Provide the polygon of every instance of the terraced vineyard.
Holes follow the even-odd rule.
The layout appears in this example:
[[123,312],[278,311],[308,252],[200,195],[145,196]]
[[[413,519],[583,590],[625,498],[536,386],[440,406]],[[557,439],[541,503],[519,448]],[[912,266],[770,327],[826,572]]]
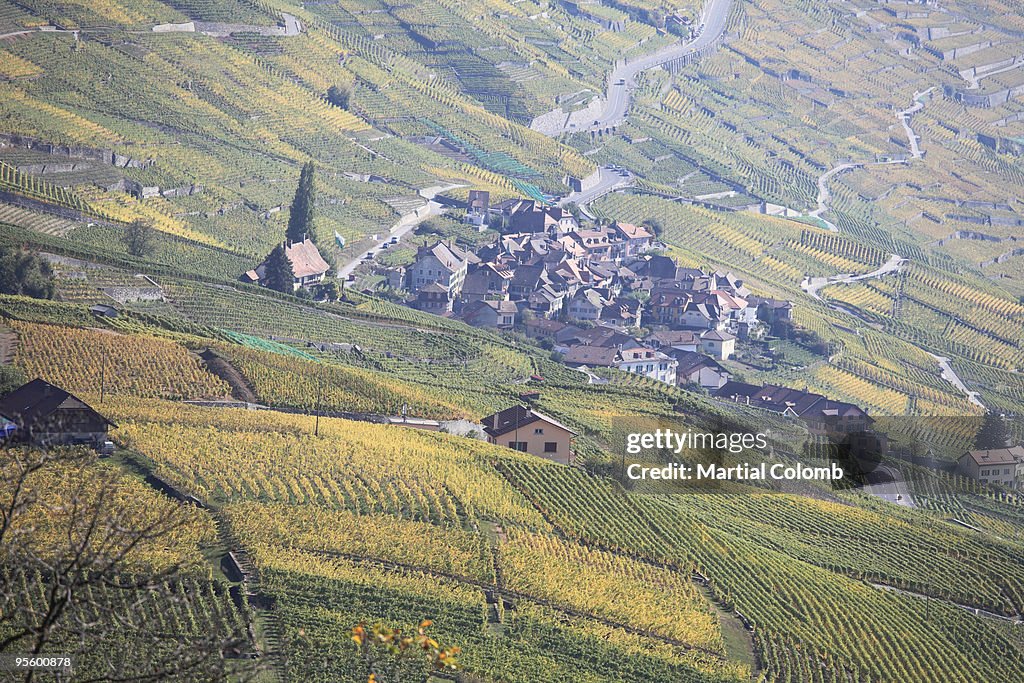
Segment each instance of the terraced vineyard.
[[[162,656],[211,634],[236,641],[213,657],[226,681],[255,663],[266,681],[366,681],[371,674],[350,638],[353,625],[383,622],[410,632],[429,619],[431,638],[459,648],[464,683],[641,683],[999,683],[1024,680],[1024,513],[1019,494],[954,474],[948,464],[973,446],[987,414],[1019,415],[1024,405],[1024,279],[1020,274],[1022,214],[1021,6],[1004,0],[897,5],[752,0],[732,3],[723,37],[713,48],[614,84],[612,69],[692,37],[712,6],[685,0],[544,1],[212,0],[0,1],[0,247],[38,252],[53,268],[55,301],[0,294],[0,315],[17,342],[5,379],[40,377],[75,393],[111,420],[115,452],[76,468],[48,467],[28,488],[42,502],[17,529],[34,549],[60,550],[77,537],[61,527],[107,484],[115,520],[144,522],[165,511],[183,515],[176,533],[140,543],[120,579],[142,582],[141,595],[95,586],[78,618],[91,632],[55,631],[55,643],[74,649],[84,677],[118,678],[128,657]],[[581,373],[518,331],[486,331],[376,297],[372,278],[354,280],[334,303],[242,285],[238,280],[284,238],[300,166],[316,166],[313,233],[331,266],[346,264],[432,198],[451,214],[438,220],[442,235],[483,245],[497,234],[458,223],[470,190],[488,190],[491,204],[524,197],[555,205],[574,186],[624,168],[630,185],[578,205],[598,220],[651,225],[658,250],[685,267],[730,271],[754,294],[794,302],[792,325],[775,320],[765,339],[740,339],[736,356],[723,362],[735,381],[803,388],[864,407],[901,457],[883,462],[902,476],[897,495],[801,482],[694,495],[667,482],[622,482],[624,435],[648,426],[773,432],[772,459],[787,463],[835,456],[839,450],[780,415],[608,368]],[[573,466],[559,465],[485,442],[481,418],[521,403],[574,429]],[[543,135],[537,122],[579,111],[617,85],[630,90],[627,117],[610,130]],[[43,604],[52,577],[44,560],[25,571],[0,543],[0,592],[25,608]],[[463,437],[378,422],[405,414],[440,420]],[[0,509],[6,506],[19,451],[5,447],[0,470]],[[129,238],[135,221],[149,227],[147,244]],[[94,304],[116,305],[118,317],[94,316]],[[0,655],[11,623],[0,617]],[[1007,436],[1024,438],[1012,419]]]
[[[227,385],[204,369],[186,349],[169,341],[133,335],[127,336],[104,330],[85,330],[12,321],[11,325],[19,335],[18,353],[15,362],[30,376],[39,376],[71,391],[97,393],[101,390],[109,393],[148,397],[179,398],[222,397],[229,393]],[[53,362],[60,355],[61,363]]]

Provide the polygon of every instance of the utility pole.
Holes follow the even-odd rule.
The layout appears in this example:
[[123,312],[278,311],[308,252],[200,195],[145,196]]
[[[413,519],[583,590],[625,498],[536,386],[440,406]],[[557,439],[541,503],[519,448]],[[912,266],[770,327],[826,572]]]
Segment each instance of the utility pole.
[[101,355],[101,370],[100,393],[100,404],[104,404],[105,392],[105,370],[107,355],[105,349]]
[[317,387],[317,397],[315,409],[315,423],[314,436],[318,437],[319,427],[319,421],[322,397],[322,383],[320,379],[319,372],[316,377]]

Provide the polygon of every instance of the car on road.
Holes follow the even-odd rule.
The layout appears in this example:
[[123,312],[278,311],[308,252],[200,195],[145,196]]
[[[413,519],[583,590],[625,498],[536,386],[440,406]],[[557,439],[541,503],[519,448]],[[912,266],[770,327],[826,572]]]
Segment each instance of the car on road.
[[381,250],[386,249],[388,249],[390,245],[390,243],[383,243],[380,248]]

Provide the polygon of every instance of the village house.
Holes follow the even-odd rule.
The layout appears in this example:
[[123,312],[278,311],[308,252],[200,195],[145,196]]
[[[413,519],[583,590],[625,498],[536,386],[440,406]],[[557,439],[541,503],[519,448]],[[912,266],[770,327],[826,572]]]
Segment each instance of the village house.
[[475,327],[488,327],[502,329],[509,329],[515,326],[518,310],[516,304],[506,300],[477,300],[466,305],[463,309],[460,316],[464,322]]
[[638,328],[642,326],[643,304],[637,300],[620,297],[612,300],[601,312],[601,320],[622,328]]
[[572,429],[543,414],[524,406],[514,406],[484,418],[482,422],[489,442],[565,464],[572,463],[572,440],[576,433]]
[[622,347],[619,352],[620,356],[619,360],[615,363],[615,367],[629,373],[642,375],[673,386],[677,384],[677,361],[664,353],[639,344],[635,344]]
[[671,350],[690,351],[696,351],[700,346],[700,336],[691,330],[661,330],[653,332],[646,337],[645,341],[652,347],[671,354]]
[[874,422],[864,410],[853,404],[833,400],[819,394],[771,384],[760,386],[733,381],[729,381],[714,393],[717,398],[747,405],[801,420],[813,434],[839,436],[867,432]]
[[508,292],[510,283],[513,278],[513,273],[508,268],[492,263],[480,263],[469,269],[462,287],[462,300],[466,303],[481,300],[503,300],[508,298]]
[[684,312],[691,301],[689,293],[684,291],[653,291],[647,303],[647,318],[649,323],[666,326],[672,328],[681,328],[684,323]]
[[[293,277],[293,291],[312,287],[323,282],[330,266],[323,258],[315,244],[307,236],[302,242],[287,241],[283,243],[285,254],[291,265]],[[241,279],[246,282],[264,284],[266,277],[266,260],[253,270],[247,271]]]
[[10,441],[44,447],[75,445],[84,445],[99,449],[106,447],[108,430],[116,425],[80,399],[56,386],[37,378],[3,396],[0,400],[0,415],[3,419],[5,438]]
[[731,380],[731,374],[713,359],[703,354],[690,351],[671,350],[666,353],[677,361],[677,386],[695,385],[713,391],[719,389]]
[[600,319],[605,308],[610,305],[610,301],[606,300],[599,292],[594,289],[579,289],[573,297],[569,300],[567,310],[569,318],[580,320],[586,320],[595,321]]
[[627,239],[611,228],[604,227],[590,230],[576,230],[568,233],[559,240],[563,244],[569,244],[574,242],[582,251],[584,257],[589,260],[596,261],[605,261],[621,259],[625,254]]
[[755,306],[757,318],[769,326],[779,321],[792,321],[794,302],[762,297],[751,296],[748,301],[750,305]]
[[736,337],[730,333],[717,330],[711,330],[702,334],[700,338],[701,348],[707,354],[718,360],[728,360],[735,352]]
[[524,233],[544,233],[555,234],[567,232],[576,229],[577,225],[575,218],[568,212],[558,207],[549,206],[535,200],[519,199],[506,201],[499,205],[504,224],[509,231]]
[[591,346],[580,344],[569,346],[563,358],[563,362],[570,367],[614,367],[620,358],[618,347]]
[[508,289],[509,296],[514,300],[521,300],[525,299],[540,286],[544,268],[542,264],[534,264],[530,265],[519,265],[515,270],[509,284]]
[[416,300],[416,309],[437,315],[444,315],[453,311],[454,302],[448,289],[442,285],[436,282],[430,282],[420,287]]
[[958,472],[963,475],[985,483],[998,485],[1013,489],[1019,489],[1024,488],[1024,447],[1019,446],[1009,448],[967,451],[957,460]]
[[444,287],[453,299],[459,295],[466,277],[470,260],[469,255],[452,245],[439,241],[430,246],[422,246],[418,248],[415,262],[408,268],[409,291],[416,294],[427,284],[434,283]]
[[584,345],[619,348],[627,344],[635,343],[635,340],[627,334],[607,325],[599,324],[591,328],[583,330],[577,328],[577,332],[574,336],[573,342]]
[[542,318],[533,318],[526,320],[524,326],[526,335],[531,338],[536,339],[549,338],[553,339],[557,333],[566,328],[567,324],[559,321]]
[[632,224],[620,222],[616,222],[611,226],[624,242],[622,251],[624,257],[636,256],[645,252],[651,247],[654,238],[654,234],[644,226],[637,226]]
[[557,317],[563,309],[565,300],[565,292],[556,291],[551,285],[544,284],[537,290],[529,295],[527,299],[527,305],[528,309],[538,316],[549,319]]
[[482,190],[470,190],[468,195],[467,208],[464,220],[467,224],[475,225],[479,231],[483,231],[487,229],[489,221],[490,205],[490,195],[488,191]]

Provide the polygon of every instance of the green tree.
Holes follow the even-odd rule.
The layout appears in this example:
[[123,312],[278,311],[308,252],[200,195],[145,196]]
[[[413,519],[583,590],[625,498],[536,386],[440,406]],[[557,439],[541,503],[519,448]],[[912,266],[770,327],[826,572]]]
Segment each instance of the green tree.
[[659,219],[652,217],[648,217],[641,222],[641,225],[649,230],[657,237],[661,236],[663,229],[662,223]]
[[1006,425],[1002,415],[995,412],[988,412],[984,417],[975,438],[975,448],[981,450],[1001,449],[1007,447],[1008,435]]
[[340,292],[337,281],[333,279],[330,279],[318,287],[318,294],[329,301],[335,301],[339,298]]
[[127,249],[129,254],[136,257],[145,257],[152,251],[153,241],[153,233],[151,228],[140,221],[134,221],[127,227],[126,236]]
[[0,293],[5,294],[26,295],[34,298],[49,299],[53,297],[55,290],[52,270],[48,263],[35,254],[14,249],[0,249]]
[[293,272],[292,265],[286,254],[283,245],[278,244],[269,255],[265,263],[264,283],[268,288],[285,293],[293,293]]
[[345,110],[349,110],[354,85],[350,82],[342,82],[330,87],[327,92],[328,101],[333,105]]
[[315,242],[314,219],[315,192],[314,183],[314,166],[312,161],[305,163],[301,171],[298,185],[291,207],[286,235],[291,242],[300,242],[307,236]]
[[0,396],[17,388],[26,383],[28,379],[23,370],[13,365],[11,366],[0,366]]

